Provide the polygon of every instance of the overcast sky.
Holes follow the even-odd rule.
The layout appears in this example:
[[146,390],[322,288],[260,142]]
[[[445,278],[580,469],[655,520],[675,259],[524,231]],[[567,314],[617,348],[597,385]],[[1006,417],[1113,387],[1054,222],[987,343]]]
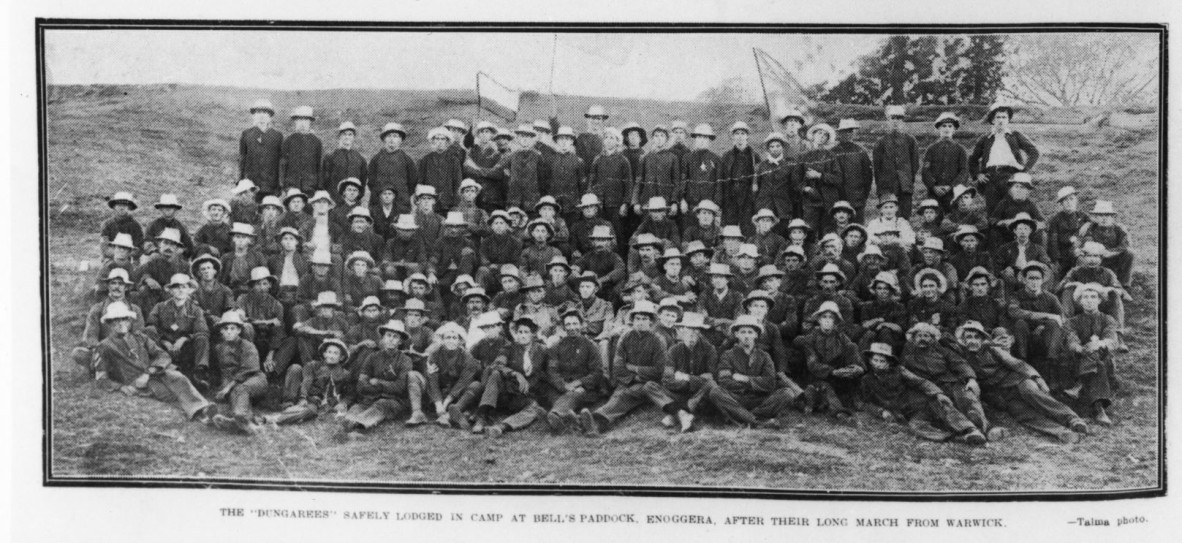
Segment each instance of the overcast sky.
[[175,30],[52,30],[46,32],[47,64],[52,84],[97,84],[190,83],[280,89],[369,88],[426,89],[473,88],[476,71],[483,71],[515,90],[550,90],[552,56],[554,61],[553,91],[564,94],[675,99],[691,99],[724,79],[739,76],[754,93],[759,87],[751,47],[761,47],[795,73],[803,84],[835,80],[850,72],[852,61],[874,48],[882,36],[860,35],[683,34],[558,34],[556,56],[553,33],[484,33],[241,31]]

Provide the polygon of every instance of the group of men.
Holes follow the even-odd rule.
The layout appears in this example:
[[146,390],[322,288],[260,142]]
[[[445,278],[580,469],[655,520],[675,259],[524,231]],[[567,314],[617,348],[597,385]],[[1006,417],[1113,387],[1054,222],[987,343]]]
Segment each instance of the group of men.
[[[711,149],[717,136],[709,124],[608,127],[605,108],[589,107],[585,133],[544,120],[507,131],[483,121],[472,129],[457,119],[427,131],[430,150],[416,161],[401,149],[409,130],[394,122],[377,132],[383,148],[367,160],[354,149],[358,129],[351,121],[339,125],[337,149],[324,155],[307,105],[292,109],[293,133],[285,137],[270,124],[276,108],[262,99],[250,109],[255,124],[240,135],[240,175],[229,199],[213,198],[200,205],[206,222],[193,231],[176,216],[184,205],[173,193],[159,196],[157,217],[141,227],[134,195],[121,191],[107,200],[113,215],[100,226],[102,261],[76,362],[108,389],[176,404],[191,418],[244,434],[334,414],[346,436],[359,436],[383,422],[430,423],[498,436],[543,420],[555,433],[601,434],[643,404],[660,408],[665,426],[689,432],[702,416],[751,427],[778,428],[787,412],[822,413],[854,425],[859,411],[906,425],[920,438],[978,445],[1005,437],[1006,429],[992,425],[983,403],[1040,432],[1072,444],[1088,433],[1086,418],[1107,426],[1122,336],[1133,257],[1111,202],[1099,200],[1085,213],[1075,187],[1060,188],[1049,220],[1031,195],[1039,149],[1010,124],[1014,108],[996,103],[984,118],[991,128],[969,151],[954,139],[962,120],[948,112],[935,119],[936,142],[923,150],[905,128],[903,106],[887,106],[885,129],[871,151],[856,143],[857,120],[807,126],[804,113],[788,110],[757,151],[743,120],[729,127],[730,147],[721,157]],[[876,210],[866,211],[872,186],[877,189]],[[916,185],[926,192],[916,205],[911,197]]]

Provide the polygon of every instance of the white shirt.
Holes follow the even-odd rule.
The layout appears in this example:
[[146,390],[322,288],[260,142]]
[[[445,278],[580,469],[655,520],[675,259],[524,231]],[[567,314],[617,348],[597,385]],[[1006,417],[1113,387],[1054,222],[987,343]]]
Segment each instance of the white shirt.
[[524,374],[528,376],[532,375],[532,368],[533,370],[532,361],[530,355],[531,348],[526,347],[523,358],[523,366]]
[[323,216],[315,216],[315,223],[309,244],[315,249],[328,250],[331,244],[329,232],[328,215]]
[[284,262],[279,281],[280,286],[299,286],[299,278],[295,268],[293,259],[294,255],[290,254],[285,256]]
[[1015,267],[1018,271],[1024,269],[1028,262],[1026,255],[1026,251],[1028,247],[1028,244],[1024,244],[1018,243],[1017,246],[1018,251],[1015,262]]
[[987,167],[1009,166],[1021,170],[1023,169],[1021,165],[1017,160],[1010,147],[1004,133],[994,134],[994,140],[990,152]]
[[892,220],[887,220],[881,217],[879,217],[869,221],[866,226],[869,239],[867,242],[881,245],[878,235],[889,226],[894,226],[898,228],[899,232],[899,241],[901,245],[909,248],[915,244],[915,234],[913,229],[908,221],[899,217]]

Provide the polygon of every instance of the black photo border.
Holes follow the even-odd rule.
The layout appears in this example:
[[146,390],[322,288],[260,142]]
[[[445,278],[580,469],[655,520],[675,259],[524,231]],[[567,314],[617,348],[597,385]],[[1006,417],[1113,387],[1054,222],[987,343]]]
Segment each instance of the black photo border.
[[[896,24],[745,24],[685,23],[602,23],[382,22],[243,20],[90,19],[36,18],[35,38],[38,138],[40,267],[42,370],[43,485],[47,487],[168,488],[198,488],[377,493],[481,495],[541,495],[738,498],[808,500],[945,501],[972,502],[1021,501],[1093,501],[1158,497],[1166,495],[1166,439],[1167,339],[1168,235],[1167,229],[1168,105],[1168,33],[1165,23]],[[45,75],[45,34],[49,30],[224,30],[388,32],[538,32],[561,33],[587,32],[608,33],[895,34],[1029,33],[1079,32],[1135,32],[1157,34],[1160,40],[1159,89],[1159,170],[1158,347],[1158,486],[1124,490],[988,492],[895,492],[803,490],[732,487],[631,486],[621,485],[515,484],[279,481],[246,479],[179,477],[67,477],[54,475],[52,457],[52,368],[50,354],[47,102],[48,90]]]

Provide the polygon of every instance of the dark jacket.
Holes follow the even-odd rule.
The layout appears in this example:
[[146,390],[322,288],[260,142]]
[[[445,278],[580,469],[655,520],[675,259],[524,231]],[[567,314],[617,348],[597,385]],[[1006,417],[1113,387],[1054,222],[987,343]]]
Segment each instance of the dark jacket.
[[874,177],[873,163],[869,153],[866,149],[854,142],[840,142],[830,149],[835,153],[843,189],[843,197],[856,208],[861,209],[866,203]]
[[322,168],[321,189],[327,191],[334,196],[339,204],[341,200],[337,191],[337,186],[340,181],[349,178],[357,178],[362,184],[361,196],[365,194],[365,189],[368,185],[367,179],[366,160],[356,149],[337,148],[322,159]]
[[681,191],[681,178],[682,168],[677,155],[667,148],[654,151],[647,154],[642,158],[640,170],[638,174],[640,181],[634,190],[631,200],[633,205],[645,205],[650,197],[661,196],[671,205],[679,199]]
[[923,182],[927,189],[930,197],[935,197],[934,190],[936,186],[950,187],[969,184],[968,155],[964,147],[954,141],[947,139],[939,139],[924,151],[923,164]]
[[438,368],[437,379],[428,379],[428,387],[439,387],[432,392],[432,396],[437,393],[439,398],[445,400],[449,399],[454,402],[462,395],[467,386],[480,377],[481,369],[480,363],[462,347],[453,351],[441,348],[431,354],[427,361],[435,364]]
[[279,188],[279,175],[283,138],[282,134],[273,128],[264,131],[252,126],[242,132],[239,144],[239,179],[249,179],[265,193],[277,193]]
[[284,190],[291,188],[297,188],[306,194],[310,195],[321,186],[320,173],[320,168],[323,151],[321,141],[315,134],[294,133],[285,138],[282,144],[282,186]]
[[418,183],[418,170],[414,162],[406,152],[401,149],[391,152],[383,148],[370,158],[367,170],[367,179],[371,193],[371,206],[377,203],[380,209],[380,201],[378,197],[382,191],[388,188],[393,189],[395,193],[395,208],[406,214],[411,208],[411,198]]
[[576,153],[585,163],[589,164],[602,153],[603,149],[602,137],[592,133],[581,133],[576,137],[575,146]]
[[585,192],[587,187],[586,180],[587,169],[585,163],[576,154],[572,153],[555,153],[549,157],[549,177],[545,193],[554,196],[561,207],[563,214],[577,211],[575,207],[579,201],[581,195]]
[[861,386],[866,400],[888,411],[910,417],[926,408],[928,402],[943,393],[939,387],[905,368],[896,364],[886,371],[869,371],[862,377]]
[[257,349],[253,343],[240,337],[233,341],[222,341],[214,347],[214,352],[220,368],[223,383],[235,382],[242,383],[251,377],[262,373]]
[[[1014,156],[1022,167],[1022,171],[1029,171],[1038,161],[1040,154],[1037,148],[1027,137],[1014,129],[1004,135]],[[985,171],[996,134],[990,133],[979,139],[974,146],[972,153],[968,157],[970,173],[974,176]]]
[[721,201],[717,202],[722,209],[722,225],[737,224],[744,228],[745,233],[751,231],[750,217],[754,215],[755,197],[753,190],[757,165],[761,158],[758,152],[749,146],[741,151],[733,147],[723,154],[719,173]]
[[[357,384],[357,392],[361,397],[361,403],[371,403],[381,398],[400,398],[408,393],[407,378],[414,369],[414,365],[410,356],[400,350],[380,350],[369,354],[360,367],[359,376]],[[369,379],[378,379],[378,384],[371,384]]]
[[487,174],[491,177],[508,177],[508,182],[506,206],[518,206],[524,209],[530,208],[539,199],[544,179],[548,178],[548,167],[541,153],[534,149],[520,149],[507,156],[503,156],[496,166]]
[[446,150],[442,152],[429,152],[420,159],[418,165],[418,183],[433,186],[436,190],[438,201],[437,209],[445,210],[450,208],[456,203],[458,190],[463,178],[463,162],[452,153]]
[[601,392],[606,384],[598,347],[593,341],[585,336],[565,336],[549,348],[548,357],[550,362],[547,368],[547,375],[552,387],[559,392],[564,391],[566,384],[577,381],[582,388],[589,392],[596,393]]
[[[801,163],[799,170],[799,177],[802,206],[823,207],[827,208],[843,198],[843,179],[835,153],[828,149],[812,149],[802,154],[798,159]],[[821,174],[821,178],[809,179],[806,172],[810,169],[814,170]],[[804,190],[805,187],[812,187],[814,192],[810,193]]]
[[772,162],[766,159],[757,164],[756,169],[758,184],[758,192],[755,197],[754,207],[758,209],[769,208],[784,221],[794,216],[793,203],[801,202],[802,180],[800,164],[788,161],[785,157],[778,162]]
[[[718,384],[733,394],[741,396],[765,395],[775,390],[776,384],[776,370],[769,354],[762,349],[753,348],[749,354],[738,344],[723,353],[720,359],[718,367]],[[732,377],[737,373],[745,375],[751,379],[745,382],[739,382]]]
[[912,194],[915,180],[915,175],[921,168],[918,144],[913,136],[899,132],[892,132],[884,135],[875,146],[873,154],[873,161],[878,193],[880,195],[888,193],[899,194]]
[[109,380],[122,385],[129,385],[151,368],[166,369],[172,364],[169,354],[141,331],[132,331],[122,337],[110,336],[97,345],[101,371],[105,371]]
[[617,213],[619,206],[629,202],[633,189],[633,173],[629,160],[620,152],[598,154],[593,158],[587,180],[588,191],[595,193],[603,203],[604,207],[600,212],[605,217],[612,213]]
[[708,149],[694,150],[684,155],[681,162],[682,174],[684,179],[680,199],[684,199],[691,210],[702,200],[710,200],[717,204],[721,201],[719,181],[718,183],[721,162],[721,158],[716,154]]
[[209,328],[202,309],[195,301],[190,298],[183,304],[179,306],[171,299],[160,302],[153,307],[146,319],[146,324],[156,330],[160,340],[172,342],[181,337],[195,338],[200,336],[209,337]]
[[913,343],[908,342],[905,346],[900,357],[904,366],[918,376],[939,385],[954,384],[963,384],[969,379],[976,379],[976,374],[963,357],[949,349],[937,343],[932,345],[925,349],[917,349]]
[[592,271],[596,273],[605,289],[613,287],[623,281],[627,273],[623,259],[616,253],[608,249],[597,249],[583,255],[574,265],[579,267],[581,271]]
[[663,341],[653,332],[641,332],[637,330],[631,330],[619,338],[612,366],[612,381],[617,386],[626,386],[648,382],[659,382],[663,374],[666,363],[667,353]]
[[[994,269],[1000,272],[1008,268],[1012,268],[1016,263],[1019,250],[1017,241],[1013,241],[1003,245],[992,252],[994,260]],[[1027,262],[1038,261],[1052,267],[1052,262],[1044,247],[1034,241],[1030,241],[1027,246],[1026,253],[1026,258]],[[1053,280],[1049,276],[1048,281]]]

